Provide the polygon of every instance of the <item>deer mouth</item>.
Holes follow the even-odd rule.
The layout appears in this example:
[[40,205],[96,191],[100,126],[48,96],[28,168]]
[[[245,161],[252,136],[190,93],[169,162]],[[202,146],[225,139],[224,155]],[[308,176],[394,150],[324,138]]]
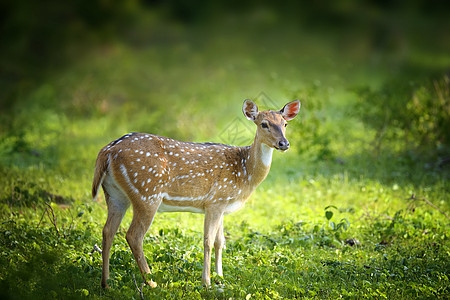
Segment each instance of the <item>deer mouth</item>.
[[284,152],[288,150],[290,148],[288,147],[284,147],[282,148],[277,146],[273,146],[276,150],[280,152]]

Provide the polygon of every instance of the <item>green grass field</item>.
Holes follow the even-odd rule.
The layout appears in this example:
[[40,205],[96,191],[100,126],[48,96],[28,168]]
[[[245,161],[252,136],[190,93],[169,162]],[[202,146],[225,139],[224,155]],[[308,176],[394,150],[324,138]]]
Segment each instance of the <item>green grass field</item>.
[[99,149],[129,131],[148,132],[187,141],[233,143],[243,146],[250,142],[256,129],[241,113],[243,99],[250,98],[263,108],[279,109],[290,100],[302,100],[301,114],[286,129],[292,148],[286,153],[275,153],[270,174],[241,210],[225,217],[226,247],[224,251],[224,277],[213,276],[213,286],[208,289],[201,287],[203,216],[189,213],[158,214],[144,241],[144,248],[157,288],[143,287],[144,299],[258,299],[303,298],[448,299],[450,295],[450,256],[449,227],[450,201],[449,166],[443,159],[449,156],[448,124],[450,57],[444,31],[422,43],[427,31],[417,33],[414,26],[407,28],[401,37],[388,36],[380,42],[364,28],[351,31],[307,28],[294,24],[281,26],[268,11],[259,11],[244,19],[224,17],[208,26],[187,25],[164,21],[154,16],[143,18],[136,31],[129,32],[125,38],[111,40],[90,48],[72,63],[53,71],[37,84],[18,94],[8,110],[0,115],[0,298],[5,299],[71,299],[76,298],[137,299],[141,297],[133,279],[141,286],[141,276],[124,237],[133,213],[128,211],[112,247],[110,289],[105,291],[100,288],[101,256],[93,246],[101,244],[101,233],[106,217],[106,202],[93,202],[90,195],[95,160]]

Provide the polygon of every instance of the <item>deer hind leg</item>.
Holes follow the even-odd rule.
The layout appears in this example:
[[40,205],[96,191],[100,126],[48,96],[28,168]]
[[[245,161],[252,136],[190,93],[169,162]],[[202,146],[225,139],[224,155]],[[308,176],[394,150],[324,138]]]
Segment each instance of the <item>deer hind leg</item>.
[[222,263],[222,249],[224,248],[225,240],[224,234],[223,231],[223,215],[220,220],[219,227],[216,236],[214,244],[215,254],[215,266],[216,272],[219,276],[223,276]]
[[156,282],[147,279],[147,275],[150,273],[150,269],[146,260],[143,250],[143,241],[144,237],[150,226],[153,220],[157,210],[160,200],[155,203],[151,205],[144,203],[138,206],[133,206],[133,218],[130,226],[127,232],[126,237],[128,243],[134,256],[136,263],[137,263],[145,283],[154,288],[157,286]]
[[102,252],[102,257],[103,263],[101,284],[102,288],[108,288],[107,281],[109,277],[109,259],[111,246],[115,235],[124,216],[130,204],[125,201],[118,201],[110,196],[106,189],[104,192],[107,205],[108,205],[108,213],[107,220],[103,229]]
[[204,233],[204,258],[202,278],[202,283],[207,287],[209,287],[211,283],[210,281],[211,263],[211,254],[214,242],[215,242],[218,230],[220,226],[220,223],[223,217],[223,213],[219,211],[209,211],[207,210],[205,214]]

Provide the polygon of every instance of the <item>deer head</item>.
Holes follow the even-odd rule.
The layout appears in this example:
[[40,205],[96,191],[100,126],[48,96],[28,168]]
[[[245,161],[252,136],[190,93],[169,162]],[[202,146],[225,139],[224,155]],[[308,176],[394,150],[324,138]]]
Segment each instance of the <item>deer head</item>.
[[300,109],[300,101],[296,100],[288,103],[279,111],[265,111],[259,112],[256,104],[248,99],[244,101],[243,108],[243,112],[247,119],[254,122],[257,126],[257,137],[261,143],[269,147],[274,148],[280,151],[284,151],[288,150],[290,145],[285,136],[285,130],[288,123],[286,122],[293,119],[298,113]]

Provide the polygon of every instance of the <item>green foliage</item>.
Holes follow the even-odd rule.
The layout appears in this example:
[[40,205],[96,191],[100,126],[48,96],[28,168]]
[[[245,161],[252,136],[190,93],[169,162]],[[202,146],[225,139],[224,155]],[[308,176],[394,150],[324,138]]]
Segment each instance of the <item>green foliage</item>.
[[319,83],[315,83],[310,87],[298,90],[292,93],[292,99],[301,95],[301,110],[300,121],[294,121],[292,125],[292,135],[297,142],[294,148],[300,153],[314,161],[331,160],[335,158],[335,154],[331,146],[332,140],[332,135],[329,128],[323,125],[330,121],[330,117],[326,112],[329,105],[329,94],[321,89]]
[[[159,286],[155,289],[144,287],[145,298],[246,298],[284,298],[307,297],[335,298],[339,296],[397,298],[433,297],[442,298],[449,293],[448,263],[449,239],[445,223],[433,222],[427,212],[411,214],[396,213],[392,220],[386,221],[368,218],[359,225],[361,229],[351,229],[346,221],[340,222],[340,229],[329,222],[337,215],[346,213],[328,205],[323,223],[316,224],[301,222],[285,222],[272,232],[262,233],[254,230],[246,222],[236,225],[226,225],[226,231],[238,232],[239,236],[228,234],[227,248],[224,253],[224,278],[213,275],[214,286],[210,289],[201,287],[200,278],[202,263],[201,232],[181,229],[172,225],[151,232],[145,239],[145,250],[152,272],[152,276]],[[27,214],[32,220],[16,222],[12,219],[2,224],[0,228],[1,245],[0,266],[2,298],[21,299],[36,298],[67,298],[140,297],[134,285],[134,277],[140,286],[141,279],[132,255],[124,239],[124,232],[120,231],[112,248],[110,290],[102,291],[98,284],[101,271],[101,258],[94,246],[100,239],[100,228],[85,205],[77,202],[72,209],[85,212],[74,219],[74,225],[62,238],[47,221],[38,222],[39,215]],[[343,242],[336,243],[336,233],[341,231],[362,239],[361,244],[351,246]],[[58,219],[66,213],[56,207],[55,213]],[[380,241],[388,235],[392,242]]]
[[377,131],[375,143],[379,148],[383,139],[399,139],[404,141],[403,148],[417,148],[428,151],[447,150],[450,146],[450,103],[450,80],[448,75],[443,75],[434,80],[428,79],[415,83],[396,80],[385,85],[379,90],[374,90],[367,88],[358,90],[359,100],[356,107],[358,113],[367,124]]

